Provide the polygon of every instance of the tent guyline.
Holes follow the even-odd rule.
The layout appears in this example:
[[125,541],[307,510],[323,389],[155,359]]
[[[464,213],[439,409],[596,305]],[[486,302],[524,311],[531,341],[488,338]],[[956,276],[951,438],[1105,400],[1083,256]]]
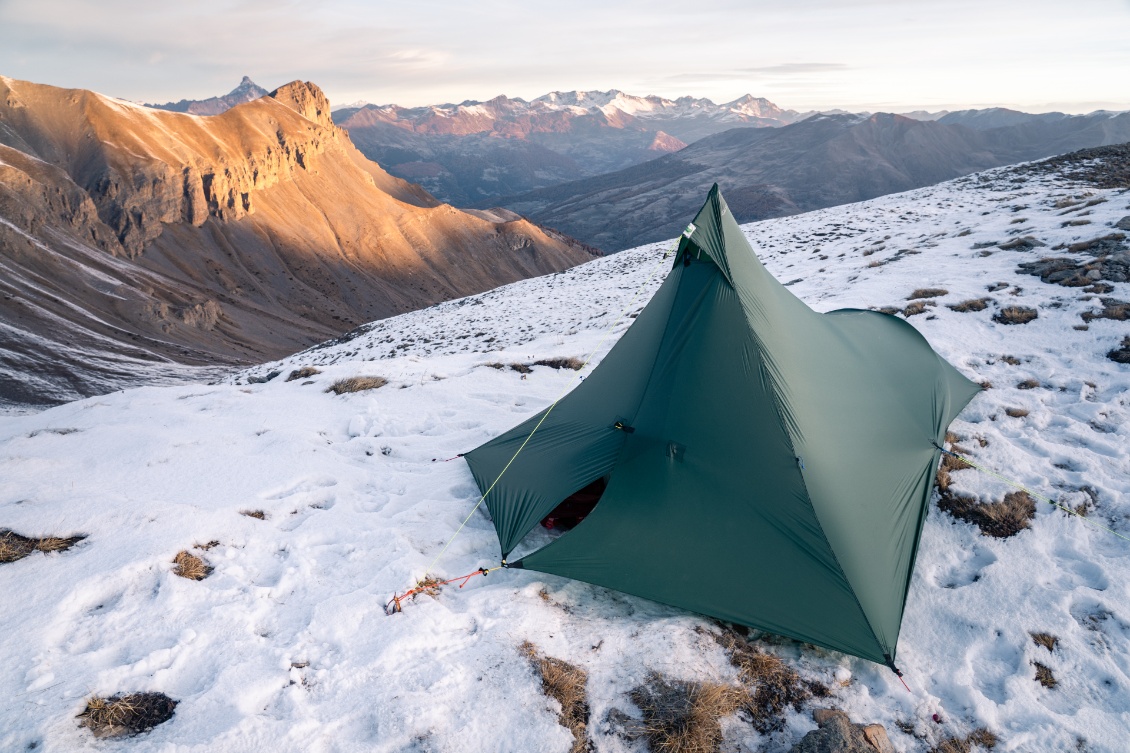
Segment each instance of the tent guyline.
[[945,448],[935,443],[935,447],[943,453],[955,458],[968,465],[1006,484],[1022,491],[1037,499],[1056,507],[1064,512],[1076,517],[1088,524],[1124,540],[1130,542],[1130,538],[1096,522],[1075,510],[1038,493],[1027,487],[969,459]]
[[[574,579],[895,667],[897,641],[939,456],[935,444],[980,387],[943,360],[913,326],[897,317],[860,309],[815,313],[765,269],[715,186],[681,238],[664,283],[590,375],[551,407],[464,455],[490,514],[507,565]],[[558,509],[587,494],[595,504],[573,527],[540,548],[516,558],[509,557],[529,532]],[[719,580],[718,571],[738,576]]]
[[416,587],[407,591],[403,594],[395,595],[385,604],[385,612],[390,615],[402,611],[404,600],[413,599],[417,595],[437,590],[444,585],[460,582],[459,588],[463,588],[471,578],[478,576],[486,576],[491,572],[501,569],[501,566],[492,568],[480,568],[466,575],[442,581],[427,582],[426,577],[418,583]]
[[[466,517],[425,570],[424,580],[433,568],[473,516],[496,485],[528,443],[554,408],[568,393],[573,379],[573,374],[565,377],[565,388],[543,413],[545,413],[487,489],[483,491],[478,501]],[[613,330],[625,317],[634,306],[640,295],[673,252],[669,251],[663,254],[638,287],[627,304],[604,330],[601,338],[585,358],[577,372],[583,371],[603,346]],[[401,596],[394,595],[386,607],[386,613],[390,614],[401,611],[401,601],[419,592],[419,588],[411,589]],[[500,566],[486,570],[475,571],[469,577],[480,573],[484,574],[508,566],[504,557]],[[465,457],[463,452],[443,462]],[[390,611],[389,605],[394,603],[396,608]],[[444,581],[441,585],[453,581]]]

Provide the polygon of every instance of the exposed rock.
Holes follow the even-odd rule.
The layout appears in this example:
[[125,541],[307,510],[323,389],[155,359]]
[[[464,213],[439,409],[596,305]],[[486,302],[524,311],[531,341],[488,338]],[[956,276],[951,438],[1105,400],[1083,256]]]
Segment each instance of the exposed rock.
[[1027,251],[1033,248],[1046,246],[1047,244],[1032,236],[1022,236],[1014,239],[1010,241],[999,244],[997,247],[1003,250],[1016,250]]
[[1118,363],[1130,364],[1130,335],[1123,338],[1120,347],[1112,350],[1106,354],[1109,359]]
[[360,324],[591,260],[594,253],[563,235],[548,233],[518,216],[476,217],[439,203],[422,189],[391,176],[363,157],[329,118],[329,104],[317,86],[298,82],[209,118],[156,110],[96,94],[0,78],[0,258],[6,269],[0,280],[0,320],[11,326],[0,333],[0,402],[44,405],[120,389],[143,375],[185,373],[177,364],[227,367],[272,359],[335,336]]
[[1125,321],[1130,320],[1130,303],[1110,298],[1104,298],[1100,300],[1104,308],[1097,312],[1085,312],[1081,315],[1085,322],[1089,322],[1095,319],[1104,318],[1119,321]]
[[1117,223],[1113,226],[1118,229],[1130,231],[1130,215],[1121,218]]
[[853,724],[846,713],[838,710],[826,709],[816,709],[812,715],[819,728],[808,733],[791,749],[789,753],[896,753],[883,726],[878,724],[864,725]]
[[335,129],[330,113],[330,103],[320,88],[309,82],[304,82],[296,80],[273,91],[269,96],[291,108],[307,119],[329,129]]

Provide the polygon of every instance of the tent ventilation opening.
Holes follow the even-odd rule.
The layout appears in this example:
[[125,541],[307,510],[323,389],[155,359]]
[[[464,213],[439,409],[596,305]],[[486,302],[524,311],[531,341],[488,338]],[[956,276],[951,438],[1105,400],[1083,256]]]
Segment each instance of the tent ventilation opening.
[[597,505],[607,487],[607,477],[601,477],[586,486],[568,497],[555,507],[541,522],[542,527],[551,530],[568,530],[579,524]]

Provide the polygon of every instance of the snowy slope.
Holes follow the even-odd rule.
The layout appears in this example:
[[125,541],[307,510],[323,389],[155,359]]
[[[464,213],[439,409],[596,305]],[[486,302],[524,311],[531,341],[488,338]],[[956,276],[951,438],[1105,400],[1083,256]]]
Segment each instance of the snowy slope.
[[[0,525],[28,535],[86,533],[89,537],[69,551],[0,565],[0,750],[74,751],[112,749],[75,725],[87,695],[159,690],[180,701],[173,720],[114,748],[135,751],[568,751],[571,739],[517,647],[524,640],[587,669],[595,750],[644,750],[611,732],[604,718],[613,707],[633,713],[627,693],[655,669],[677,678],[732,681],[736,674],[698,616],[587,585],[524,571],[499,571],[385,617],[383,602],[421,576],[479,498],[464,462],[443,460],[475,446],[542,408],[574,383],[578,373],[535,366],[529,375],[488,366],[605,352],[662,279],[664,243],[366,326],[349,337],[251,370],[220,384],[137,389],[77,402],[31,416],[0,418]],[[1045,254],[1090,258],[1053,247],[1104,236],[1130,209],[1130,195],[1001,170],[873,201],[749,225],[745,229],[770,270],[814,308],[905,306],[916,287],[947,289],[910,320],[963,374],[991,384],[952,426],[978,460],[1072,506],[1094,498],[1090,519],[1130,537],[1130,369],[1104,357],[1130,330],[1124,321],[1080,318],[1102,307],[1097,296],[1018,273],[1017,265]],[[1130,543],[1041,505],[1029,531],[996,540],[934,508],[927,522],[898,647],[910,694],[885,667],[782,640],[767,644],[810,678],[834,687],[826,704],[846,709],[855,721],[883,723],[900,751],[923,751],[942,738],[985,726],[1001,738],[996,750],[1125,751],[1130,726]],[[498,548],[490,523],[479,510],[432,571],[447,578],[497,564]],[[727,724],[725,751],[787,750],[813,723],[807,713],[792,713],[784,731],[768,739],[737,720]],[[202,555],[216,570],[200,583],[171,574],[176,551],[214,541]],[[323,391],[335,379],[366,374],[389,379],[379,390],[336,397]],[[966,469],[952,474],[960,490],[998,500],[1009,489]],[[1038,320],[1006,327],[991,319],[1006,304],[1036,307]],[[1047,690],[1033,679],[1036,660],[1050,667],[1061,684]],[[1031,235],[1049,248],[1001,250],[999,244]],[[1051,654],[1031,641],[1035,630],[1055,634],[1061,642]],[[986,310],[960,313],[945,304],[990,297]],[[293,368],[321,368],[311,379],[284,381]],[[1130,300],[1130,282],[1101,297]],[[1009,407],[1029,410],[1024,419],[1006,416]]]

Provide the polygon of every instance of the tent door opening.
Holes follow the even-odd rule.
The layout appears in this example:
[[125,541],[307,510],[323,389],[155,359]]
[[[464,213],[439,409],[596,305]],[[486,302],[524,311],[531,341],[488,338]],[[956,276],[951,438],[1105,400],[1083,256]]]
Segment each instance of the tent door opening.
[[597,505],[607,487],[607,477],[601,477],[569,496],[559,504],[540,522],[544,528],[551,530],[555,529],[568,530],[579,524]]

